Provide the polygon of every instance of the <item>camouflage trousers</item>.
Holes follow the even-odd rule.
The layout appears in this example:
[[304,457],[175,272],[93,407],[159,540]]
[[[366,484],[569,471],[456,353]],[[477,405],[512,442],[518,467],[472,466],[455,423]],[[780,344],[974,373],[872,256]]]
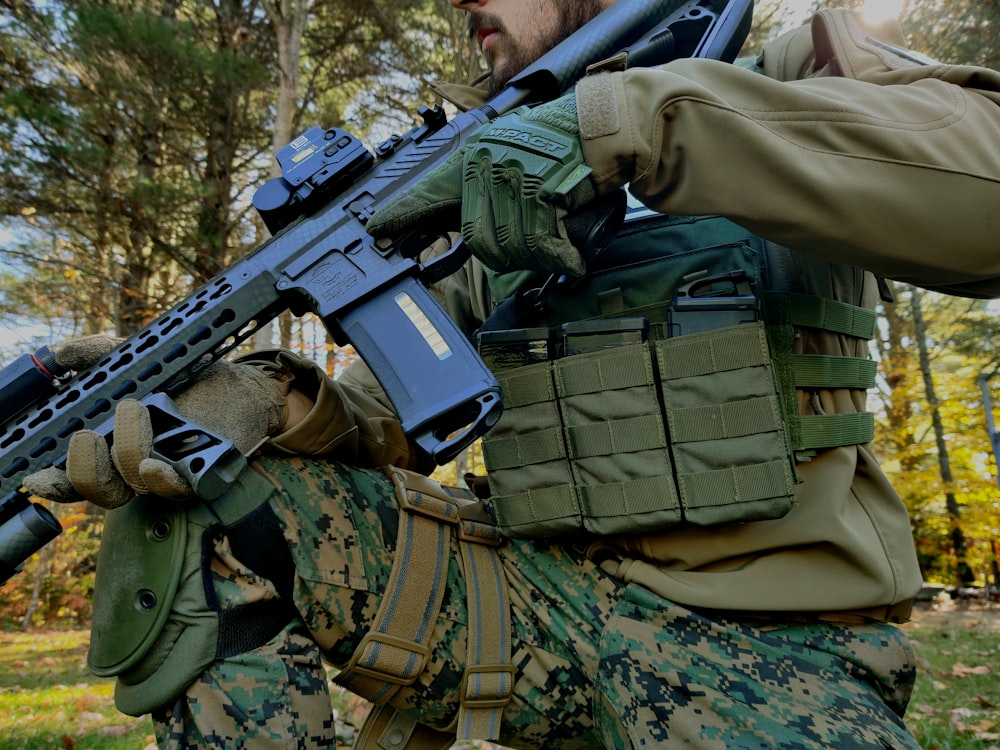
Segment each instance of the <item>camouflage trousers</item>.
[[[891,625],[842,626],[828,623],[742,621],[707,617],[608,575],[573,547],[514,540],[499,549],[509,583],[513,623],[514,697],[504,710],[501,744],[529,748],[628,748],[632,747],[753,748],[918,748],[902,719],[915,677],[914,659],[904,634]],[[312,748],[336,746],[324,662],[343,666],[370,627],[385,589],[395,551],[399,509],[385,474],[303,459],[264,459],[255,468],[284,490],[272,501],[295,561],[294,601],[299,616],[266,646],[212,664],[174,705],[153,713],[160,747]],[[466,651],[468,613],[457,544],[453,539],[444,600],[430,644],[432,657],[422,677],[393,696],[392,705],[435,727],[446,727],[455,717]],[[221,544],[211,564],[217,597],[223,607],[273,595],[273,588],[243,567]]]

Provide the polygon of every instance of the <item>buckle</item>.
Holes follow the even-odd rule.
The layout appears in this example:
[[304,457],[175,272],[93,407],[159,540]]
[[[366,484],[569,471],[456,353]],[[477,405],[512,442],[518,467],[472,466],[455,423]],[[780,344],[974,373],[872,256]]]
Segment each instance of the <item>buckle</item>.
[[497,664],[467,667],[463,675],[461,694],[461,705],[467,709],[483,709],[505,707],[512,698],[515,679],[515,668],[512,664],[503,665]]
[[[401,686],[411,685],[423,673],[430,658],[430,649],[426,646],[390,634],[370,632],[363,637],[350,664],[343,670]],[[408,661],[415,658],[417,662],[407,665]],[[362,659],[367,663],[361,665]]]
[[501,534],[497,526],[488,524],[478,520],[460,519],[457,528],[457,536],[459,540],[494,547],[502,546],[506,540]]

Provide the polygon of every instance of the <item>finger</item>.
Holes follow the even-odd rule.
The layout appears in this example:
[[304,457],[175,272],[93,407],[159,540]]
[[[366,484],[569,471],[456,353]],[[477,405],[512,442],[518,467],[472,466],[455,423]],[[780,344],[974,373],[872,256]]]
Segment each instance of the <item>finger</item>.
[[184,499],[195,496],[190,485],[176,471],[173,467],[166,463],[157,459],[147,458],[139,463],[139,472],[143,482],[148,488],[150,493],[166,498]]
[[71,436],[67,453],[66,475],[69,481],[82,498],[100,507],[110,510],[121,506],[128,502],[135,494],[125,483],[114,467],[106,440],[101,436],[91,431],[80,431]]
[[462,167],[464,159],[464,149],[458,149],[442,164],[400,196],[387,202],[375,212],[366,225],[368,233],[377,238],[397,236],[424,225],[431,226],[436,233],[443,227],[457,227],[460,219],[462,188]]
[[30,495],[61,503],[71,503],[85,500],[74,488],[65,471],[54,467],[50,467],[26,476],[23,481],[24,487]]
[[544,233],[539,226],[539,212],[546,208],[536,200],[534,186],[527,183],[530,178],[526,175],[518,175],[519,179],[516,185],[512,174],[510,189],[517,192],[519,198],[513,201],[510,210],[510,222],[509,237],[506,241],[511,255],[515,257],[520,267],[536,271],[553,272],[549,260],[539,249],[539,238]]
[[56,363],[68,370],[80,371],[94,364],[107,354],[118,344],[120,340],[103,334],[96,334],[68,340],[54,350]]
[[489,152],[484,151],[469,162],[464,172],[463,201],[463,217],[462,234],[473,253],[488,267],[496,271],[502,272],[522,269],[507,251],[501,236],[501,228],[496,225],[496,208],[494,204],[493,167]]
[[149,490],[142,478],[139,466],[142,461],[150,457],[153,438],[153,433],[149,413],[146,407],[137,400],[127,399],[120,402],[115,411],[115,422],[111,454],[114,464],[123,479],[138,494],[148,494]]
[[537,237],[537,257],[545,261],[546,268],[550,273],[565,274],[576,277],[583,275],[586,269],[585,263],[579,251],[568,238],[564,227],[560,220],[559,233],[540,232]]

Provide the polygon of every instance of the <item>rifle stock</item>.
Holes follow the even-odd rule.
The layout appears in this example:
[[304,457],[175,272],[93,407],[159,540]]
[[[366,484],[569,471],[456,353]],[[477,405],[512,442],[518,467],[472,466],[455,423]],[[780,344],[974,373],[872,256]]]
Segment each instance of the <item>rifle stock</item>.
[[71,434],[88,428],[110,437],[116,404],[126,398],[143,400],[160,422],[153,453],[173,463],[205,500],[216,498],[247,460],[228,441],[178,417],[169,398],[181,392],[211,363],[234,351],[258,329],[283,311],[317,314],[339,345],[352,344],[369,366],[391,400],[407,436],[439,463],[446,463],[496,423],[502,404],[499,386],[470,343],[431,296],[426,285],[461,266],[468,257],[460,243],[425,267],[403,250],[401,242],[375,243],[364,226],[376,208],[426,175],[488,121],[518,107],[548,100],[568,90],[595,63],[624,51],[632,64],[653,65],[681,57],[700,56],[732,61],[749,29],[752,0],[620,0],[532,64],[483,106],[447,120],[440,109],[423,109],[424,123],[380,145],[374,155],[344,131],[312,129],[277,154],[284,175],[260,189],[254,201],[274,235],[90,367],[23,407],[19,403],[0,428],[0,583],[9,579],[31,555],[62,531],[58,522],[43,506],[32,502],[20,485],[25,475],[63,463]]

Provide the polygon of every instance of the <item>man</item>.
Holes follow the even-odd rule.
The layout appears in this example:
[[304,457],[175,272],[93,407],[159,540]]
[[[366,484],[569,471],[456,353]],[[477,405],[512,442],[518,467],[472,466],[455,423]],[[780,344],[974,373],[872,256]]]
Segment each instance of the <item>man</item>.
[[[849,12],[823,11],[811,26],[774,41],[750,69],[707,60],[679,60],[657,70],[595,71],[559,101],[501,118],[428,180],[373,217],[369,230],[383,236],[457,217],[476,258],[440,286],[450,311],[496,361],[505,393],[505,416],[486,441],[490,496],[483,501],[425,479],[426,461],[408,445],[383,396],[361,366],[334,382],[288,353],[264,353],[217,371],[184,394],[182,409],[251,450],[269,435],[264,454],[214,505],[153,497],[191,494],[169,467],[148,457],[149,424],[138,404],[118,407],[113,452],[91,434],[74,435],[66,477],[40,477],[31,488],[39,495],[112,505],[102,550],[90,664],[99,673],[118,676],[117,705],[128,713],[152,712],[161,746],[307,747],[334,741],[321,657],[342,669],[338,681],[384,708],[361,734],[384,747],[447,745],[456,735],[527,747],[693,746],[710,748],[917,747],[902,719],[915,674],[907,639],[890,623],[905,621],[920,581],[906,512],[873,458],[863,392],[874,376],[866,352],[884,276],[973,296],[1000,292],[993,209],[1000,198],[1000,76],[990,71],[922,62],[903,49],[895,25],[870,30]],[[468,17],[498,85],[612,0],[452,0]],[[572,246],[562,225],[566,214],[626,184],[637,200],[615,244],[595,256]],[[525,154],[510,132],[541,132],[577,156],[552,189],[524,177]],[[502,299],[532,298],[531,311],[500,324],[489,317]],[[121,620],[146,607],[152,621],[127,638]],[[228,408],[227,395],[250,389],[257,395]]]

